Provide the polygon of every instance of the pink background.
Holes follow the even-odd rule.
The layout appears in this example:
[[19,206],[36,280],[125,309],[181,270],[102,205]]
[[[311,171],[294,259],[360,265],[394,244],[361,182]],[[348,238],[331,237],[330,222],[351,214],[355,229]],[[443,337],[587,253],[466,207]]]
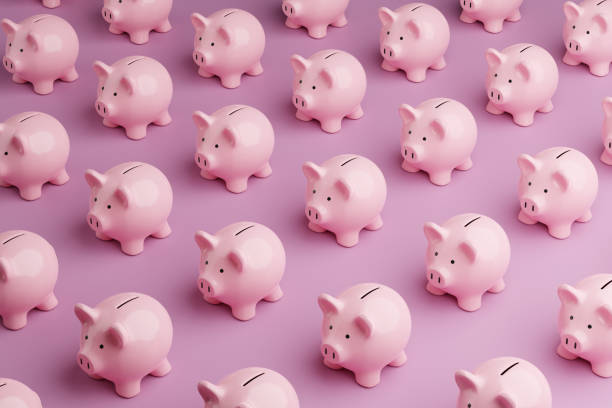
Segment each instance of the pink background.
[[[457,393],[452,374],[459,368],[472,369],[487,358],[508,355],[526,358],[541,368],[551,383],[555,407],[610,407],[612,380],[596,377],[584,361],[567,362],[556,355],[557,285],[609,270],[612,169],[598,161],[601,151],[602,97],[612,93],[612,76],[597,79],[583,67],[570,67],[560,62],[563,53],[561,0],[527,0],[521,10],[524,17],[519,23],[506,23],[502,34],[487,34],[480,24],[461,24],[456,0],[430,0],[450,21],[452,36],[445,71],[429,72],[425,83],[411,84],[401,73],[388,73],[379,68],[377,7],[398,8],[403,0],[354,0],[347,11],[348,27],[330,30],[325,40],[310,39],[303,30],[287,29],[277,0],[176,0],[171,18],[174,29],[168,34],[152,34],[150,44],[138,46],[110,33],[100,15],[101,1],[65,0],[61,8],[49,11],[34,0],[1,0],[0,15],[18,21],[35,13],[54,13],[73,23],[81,39],[77,83],[58,83],[50,96],[34,95],[30,85],[14,85],[6,72],[0,75],[0,118],[28,110],[45,111],[61,120],[71,136],[72,152],[67,169],[73,180],[63,187],[46,186],[41,201],[23,202],[14,189],[0,188],[0,230],[25,229],[40,233],[54,245],[60,260],[59,307],[50,313],[32,312],[27,328],[14,333],[0,327],[0,375],[24,381],[39,393],[46,407],[201,407],[195,384],[202,379],[216,381],[236,369],[257,364],[276,370],[288,377],[297,390],[303,407],[454,406]],[[141,395],[129,401],[115,395],[111,383],[91,381],[75,364],[80,326],[71,309],[77,301],[93,305],[112,294],[132,290],[147,293],[162,301],[174,319],[175,339],[169,358],[174,369],[166,378],[145,378]],[[403,295],[412,310],[414,327],[405,367],[384,369],[381,385],[369,391],[357,385],[349,372],[335,372],[324,367],[319,356],[320,313],[315,296],[324,291],[335,294],[352,284],[371,280],[390,285]],[[230,223],[242,220],[262,222],[277,232],[286,246],[288,265],[282,285],[286,295],[278,304],[260,304],[255,320],[245,323],[233,319],[226,307],[205,304],[195,287],[199,253],[192,236],[197,228],[213,232]],[[472,314],[459,310],[453,297],[434,297],[425,291],[423,222],[430,220],[440,222],[461,212],[479,212],[495,218],[505,228],[511,240],[513,256],[507,276],[507,289],[499,295],[485,295],[483,309]],[[128,160],[143,160],[159,167],[169,177],[175,192],[175,205],[169,220],[174,232],[167,240],[147,240],[144,253],[133,258],[120,253],[118,244],[99,241],[85,224],[89,190],[82,176],[87,167],[102,171]],[[373,159],[385,173],[389,190],[387,203],[382,215],[386,225],[378,232],[362,232],[360,245],[349,250],[336,245],[332,235],[309,232],[303,212],[304,179],[300,164],[306,160],[319,162],[340,153],[358,153]],[[527,226],[517,222],[517,155],[559,145],[580,149],[594,161],[600,176],[600,193],[593,208],[593,222],[575,226],[571,237],[563,242],[550,237],[542,226]],[[211,112],[232,102],[253,105],[268,115],[276,130],[276,148],[271,161],[274,172],[269,179],[249,181],[248,192],[238,195],[227,192],[221,182],[204,181],[194,163],[195,129],[190,116],[195,109]],[[397,110],[400,103],[414,104],[435,96],[454,97],[469,106],[479,123],[479,138],[471,171],[455,173],[449,187],[435,187],[423,175],[401,171],[399,150],[400,120]],[[174,77],[175,95],[170,111],[175,121],[168,127],[150,127],[146,140],[135,142],[127,139],[122,129],[105,129],[93,108],[97,81],[91,67],[96,58],[108,63],[129,55],[146,55],[159,59]],[[323,134],[317,123],[297,121],[290,101],[292,72],[288,60],[293,52],[307,56],[326,47],[351,51],[365,66],[369,79],[362,120],[345,120],[340,134]],[[534,42],[548,49],[559,62],[560,80],[552,114],[537,114],[535,125],[523,129],[513,124],[509,117],[485,113],[485,48],[501,48],[517,42]],[[261,77],[246,78],[237,90],[222,89],[217,79],[201,79],[191,59],[193,32],[188,16],[195,10],[206,15],[229,4],[253,12],[263,23],[268,39]]]

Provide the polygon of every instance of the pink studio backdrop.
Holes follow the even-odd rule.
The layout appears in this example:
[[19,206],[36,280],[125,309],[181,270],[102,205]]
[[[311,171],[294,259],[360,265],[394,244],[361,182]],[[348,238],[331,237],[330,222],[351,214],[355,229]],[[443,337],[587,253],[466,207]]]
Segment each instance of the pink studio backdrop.
[[[599,161],[603,97],[612,94],[612,76],[597,79],[584,68],[561,64],[563,15],[560,0],[526,0],[519,23],[506,23],[502,34],[488,34],[478,25],[460,23],[458,1],[430,0],[450,21],[452,37],[445,70],[429,73],[425,83],[412,84],[401,74],[380,70],[378,6],[400,7],[401,0],[353,0],[347,12],[348,27],[330,29],[327,38],[314,41],[302,30],[287,29],[277,0],[175,0],[171,18],[174,29],[166,34],[152,34],[150,43],[139,46],[109,32],[99,13],[103,1],[64,0],[60,8],[48,11],[35,0],[0,0],[0,16],[18,20],[37,13],[55,13],[72,23],[80,36],[79,81],[59,84],[50,96],[34,95],[30,85],[14,85],[6,72],[0,73],[0,120],[25,110],[41,110],[57,117],[67,128],[73,144],[67,170],[72,178],[64,187],[45,186],[42,200],[22,202],[15,189],[0,188],[0,230],[25,229],[39,233],[54,245],[60,260],[60,276],[56,291],[61,305],[52,312],[32,312],[27,328],[14,333],[0,327],[0,375],[24,381],[39,393],[46,407],[198,407],[203,405],[195,386],[201,378],[216,381],[238,368],[257,365],[280,371],[295,385],[303,407],[454,407],[457,391],[452,375],[459,368],[472,369],[488,358],[507,355],[528,359],[541,368],[551,384],[555,408],[610,407],[612,380],[596,377],[584,361],[567,362],[556,355],[557,284],[576,281],[589,274],[609,272],[612,193],[612,169]],[[72,311],[76,301],[94,305],[107,296],[124,291],[139,291],[154,296],[166,306],[174,320],[175,338],[169,357],[174,369],[166,378],[145,378],[141,395],[128,401],[113,393],[112,383],[92,381],[75,364],[80,326]],[[405,367],[384,369],[381,385],[369,390],[357,386],[349,372],[335,372],[323,366],[319,354],[321,314],[315,299],[321,291],[336,294],[352,284],[370,281],[384,283],[399,291],[411,308],[414,326]],[[227,307],[208,305],[195,289],[199,253],[192,236],[198,228],[212,232],[241,219],[260,222],[274,229],[285,244],[288,263],[282,285],[286,296],[276,304],[260,304],[255,320],[244,323],[232,318]],[[479,212],[495,218],[506,230],[512,243],[512,258],[503,294],[485,294],[483,308],[473,314],[459,310],[453,297],[434,297],[425,291],[423,222],[441,222],[461,212]],[[169,220],[174,232],[167,240],[147,239],[144,253],[133,258],[122,254],[117,243],[98,241],[85,223],[89,191],[82,174],[88,167],[103,171],[123,161],[144,160],[162,169],[172,183],[176,200]],[[389,191],[380,232],[362,232],[360,244],[350,250],[336,245],[332,235],[309,232],[303,212],[305,180],[300,165],[308,159],[319,163],[338,153],[364,154],[378,164],[385,174]],[[593,160],[600,176],[600,192],[593,208],[593,221],[575,226],[568,241],[552,239],[542,226],[527,226],[517,222],[517,155],[560,145],[579,149]],[[246,194],[228,193],[222,183],[203,180],[193,161],[196,132],[190,114],[197,109],[210,112],[234,102],[252,105],[267,114],[276,129],[276,148],[271,161],[274,173],[269,179],[251,179]],[[435,187],[424,174],[409,174],[400,169],[399,139],[401,122],[397,110],[401,103],[417,104],[436,95],[454,98],[469,106],[479,123],[479,138],[471,171],[455,173],[449,187]],[[93,108],[97,82],[91,66],[95,58],[110,63],[129,55],[154,56],[166,66],[174,79],[173,123],[166,127],[151,127],[144,141],[129,141],[122,130],[105,128]],[[343,49],[358,57],[369,74],[362,120],[345,120],[340,134],[322,133],[317,123],[297,121],[290,101],[292,75],[288,57],[295,52],[305,56],[326,48]],[[537,114],[535,125],[519,129],[508,116],[494,116],[485,112],[485,51],[488,47],[503,48],[516,42],[533,42],[547,48],[559,62],[560,82],[551,114]],[[201,79],[191,58],[193,32],[188,16],[195,10],[206,15],[226,6],[244,8],[262,20],[267,37],[263,76],[245,79],[237,90],[222,89],[217,79]]]

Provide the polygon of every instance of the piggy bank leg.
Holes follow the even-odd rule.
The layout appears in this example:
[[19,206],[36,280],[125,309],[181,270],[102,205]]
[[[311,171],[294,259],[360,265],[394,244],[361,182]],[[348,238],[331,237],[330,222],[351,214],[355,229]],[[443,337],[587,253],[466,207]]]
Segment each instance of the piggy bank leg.
[[398,68],[388,62],[387,60],[383,59],[381,66],[383,70],[391,72],[394,72],[398,70]]
[[25,80],[17,74],[13,74],[12,78],[13,82],[20,84],[26,83],[27,81]]
[[318,225],[311,222],[308,223],[308,228],[313,231],[316,232],[325,232],[326,230],[326,229],[321,227]]
[[268,296],[264,297],[264,300],[268,302],[275,302],[281,299],[283,295],[283,291],[278,284]]
[[337,364],[329,362],[330,361],[324,360],[323,361],[324,365],[329,368],[335,370],[339,370],[343,368],[343,367]]
[[62,81],[67,82],[72,82],[76,80],[79,76],[74,66],[73,66],[62,76],[60,78]]
[[39,199],[42,195],[42,185],[35,185],[33,186],[19,187],[19,192],[21,197],[25,200],[29,201]]
[[496,20],[491,20],[484,23],[484,29],[489,32],[492,33],[498,33],[502,31],[503,29],[503,19],[500,19]]
[[165,358],[163,362],[154,370],[149,374],[156,377],[161,377],[167,375],[171,370],[171,365],[167,358]]
[[589,209],[580,217],[575,221],[577,221],[582,223],[589,222],[592,218],[592,213],[590,209]]
[[241,74],[230,74],[232,75],[228,75],[221,77],[220,76],[222,86],[226,88],[233,89],[238,87],[241,83]]
[[134,126],[126,128],[125,129],[127,137],[133,140],[138,140],[142,139],[146,136],[147,126],[148,125],[141,125],[139,126]]
[[418,83],[423,82],[426,78],[426,69],[422,68],[418,69],[414,69],[406,72],[406,75],[407,79],[413,82]]
[[463,163],[456,167],[457,170],[466,171],[472,168],[473,164],[472,160],[469,156],[468,159]]
[[96,237],[101,240],[107,241],[112,239],[112,238],[105,234],[99,231],[96,231]]
[[505,19],[511,22],[516,22],[520,20],[521,18],[521,14],[519,8],[516,9]]
[[492,114],[499,115],[500,115],[504,113],[504,111],[500,109],[494,104],[490,101],[489,101],[486,106],[486,111]]
[[500,278],[489,290],[488,288],[488,292],[493,293],[498,293],[502,292],[505,288],[505,281],[502,279],[504,278]]
[[362,372],[355,372],[355,378],[356,382],[360,385],[367,388],[372,388],[380,383],[380,377],[381,371],[377,370],[376,371]]
[[163,33],[170,31],[172,28],[172,26],[168,19],[167,19],[157,27],[154,30],[158,32]]
[[341,126],[342,118],[332,118],[334,119],[330,119],[324,120],[320,122],[322,130],[328,133],[335,133],[341,130]]
[[148,42],[149,40],[149,31],[145,30],[141,30],[143,31],[137,31],[132,33],[128,33],[131,41],[136,44],[144,44]]
[[17,330],[21,329],[26,326],[27,322],[27,311],[26,313],[22,313],[7,315],[2,316],[3,321],[3,325],[8,329],[13,330]]
[[239,178],[241,179],[236,179],[226,180],[226,186],[227,190],[233,193],[241,193],[247,190],[248,179],[246,178]]
[[122,30],[118,29],[115,25],[111,24],[109,27],[109,31],[114,34],[122,34],[123,32]]
[[43,6],[47,7],[48,8],[55,8],[60,6],[61,2],[61,0],[43,0]]
[[268,177],[272,174],[272,170],[270,164],[268,163],[266,163],[262,169],[254,173],[254,177],[255,176],[259,178],[264,178]]
[[346,116],[347,118],[355,120],[361,118],[364,114],[363,110],[360,104],[355,109]]
[[313,118],[303,113],[302,111],[298,110],[296,112],[296,118],[303,121],[311,121]]
[[171,123],[172,119],[168,111],[166,111],[161,114],[159,118],[154,121],[153,123],[158,126],[165,126]]
[[35,92],[42,95],[50,94],[53,91],[54,87],[54,81],[52,80],[45,80],[43,81],[33,82],[33,87]]
[[389,366],[395,367],[399,367],[405,364],[407,360],[407,357],[405,351],[402,350],[400,354],[392,361],[389,364]]
[[50,293],[37,307],[36,308],[43,311],[49,311],[53,309],[58,305],[58,301],[54,293]]
[[121,250],[125,253],[129,255],[137,255],[141,253],[144,249],[144,239],[135,240],[123,242],[120,242],[121,246]]
[[202,178],[209,180],[216,180],[217,178],[216,176],[211,173],[207,170],[203,169],[202,168],[200,174]]
[[513,114],[513,122],[520,126],[525,127],[532,125],[534,121],[534,118],[535,112],[523,112],[519,113]]
[[205,295],[203,297],[206,302],[213,305],[217,305],[221,303],[221,302],[216,299],[216,298]]
[[356,245],[358,243],[359,239],[359,231],[352,231],[348,232],[340,233],[336,234],[336,239],[338,244],[345,247],[352,247]]
[[607,76],[609,73],[610,62],[603,62],[605,63],[593,64],[589,65],[589,69],[591,73],[592,74],[596,76],[601,76],[599,77]]
[[571,232],[571,223],[566,224],[549,225],[548,230],[549,234],[555,238],[560,239],[565,239],[569,237]]
[[561,344],[557,347],[557,354],[563,358],[569,360],[573,360],[577,359],[577,355],[574,354],[569,351]]
[[435,62],[429,67],[432,69],[437,70],[441,70],[445,68],[447,64],[446,63],[444,56],[442,56]]
[[418,170],[420,169],[416,167],[409,163],[408,160],[404,160],[402,163],[402,169],[408,172],[413,173],[420,171]]
[[255,304],[250,305],[244,305],[232,307],[232,315],[237,319],[242,321],[246,321],[251,319],[255,316],[256,312],[255,308]]
[[434,295],[439,296],[446,294],[446,292],[440,289],[435,287],[428,282],[426,285],[426,290],[430,293]]
[[106,118],[104,118],[102,124],[103,122],[103,125],[110,128],[114,128],[118,127],[118,125],[112,122]]
[[325,37],[327,33],[327,25],[319,25],[311,27],[307,27],[308,33],[312,38],[320,39]]
[[162,227],[156,232],[151,235],[155,238],[162,239],[167,237],[171,234],[172,230],[167,221],[166,221]]
[[476,20],[463,11],[462,12],[459,17],[462,22],[469,23],[474,23]]
[[597,375],[601,377],[607,378],[612,377],[612,363],[610,362],[605,362],[597,364],[592,363],[592,371]]
[[450,171],[443,171],[445,172],[439,171],[441,172],[437,172],[429,174],[430,181],[434,184],[439,186],[443,186],[448,185],[451,181],[451,176],[452,172]]
[[348,21],[344,13],[341,16],[330,24],[333,26],[336,27],[343,27],[347,25]]
[[472,312],[477,310],[481,308],[482,301],[480,295],[476,295],[476,296],[457,298],[458,305],[461,309]]
[[547,113],[552,111],[554,107],[554,106],[551,100],[549,100],[544,106],[538,109],[538,112]]
[[198,70],[198,74],[203,77],[205,78],[209,78],[215,76],[209,72],[205,70],[203,66],[200,66]]
[[140,378],[136,380],[123,382],[115,384],[115,390],[118,395],[125,398],[132,398],[140,393],[141,382]]
[[562,60],[565,64],[572,66],[575,66],[580,64],[582,62],[577,58],[573,56],[573,55],[566,51]]
[[62,169],[55,177],[50,180],[50,184],[51,183],[55,185],[62,185],[69,181],[69,177],[65,169]]
[[538,221],[534,220],[526,214],[521,210],[522,211],[519,211],[518,217],[519,221],[520,221],[525,224],[530,225],[536,224],[537,222]]
[[367,230],[374,231],[379,229],[383,226],[383,222],[381,217],[379,213],[371,222],[364,227]]
[[295,23],[292,19],[288,18],[287,18],[285,22],[285,25],[290,28],[295,29],[297,29],[301,27],[300,25]]
[[251,76],[255,76],[259,75],[263,73],[263,66],[262,66],[260,61],[259,61],[245,73]]
[[606,151],[608,150],[604,150],[601,155],[600,160],[604,163],[608,165],[612,165],[612,158],[608,152]]

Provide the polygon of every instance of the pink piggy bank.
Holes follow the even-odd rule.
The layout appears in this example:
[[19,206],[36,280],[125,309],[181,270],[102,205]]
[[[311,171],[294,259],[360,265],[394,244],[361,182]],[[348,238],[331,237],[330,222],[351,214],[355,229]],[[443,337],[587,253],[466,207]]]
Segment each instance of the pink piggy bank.
[[612,165],[612,97],[606,97],[602,103],[604,111],[605,117],[602,133],[602,137],[604,146],[604,150],[601,156],[601,161],[608,165]]
[[321,331],[322,339],[321,351],[324,364],[328,367],[336,370],[344,368],[353,372],[357,383],[364,387],[374,387],[379,383],[382,369],[388,365],[398,367],[404,364],[407,359],[404,349],[407,345],[411,331],[411,318],[409,309],[402,297],[392,289],[384,285],[373,283],[365,283],[353,286],[341,293],[337,298],[327,294],[321,294],[318,298],[318,303],[323,313],[323,322]]
[[455,380],[460,391],[457,403],[457,408],[474,407],[532,408],[552,408],[552,397],[550,387],[546,378],[536,366],[525,360],[513,357],[501,357],[486,361],[472,372],[462,370],[455,372]]
[[402,168],[408,172],[417,172],[421,170],[429,174],[430,181],[437,185],[445,185],[451,182],[451,174],[454,169],[467,170],[472,167],[471,155],[477,141],[477,127],[475,119],[467,107],[458,101],[447,98],[434,98],[423,102],[415,108],[407,104],[401,105],[399,111],[403,123],[401,141]]
[[50,115],[39,112],[23,112],[9,118],[0,125],[0,186],[8,187],[12,185],[17,187],[22,198],[26,200],[34,200],[40,198],[42,194],[42,186],[48,182],[57,185],[62,185],[68,181],[69,177],[65,169],[69,154],[70,146],[69,138],[65,129],[59,121]]
[[97,112],[103,119],[103,124],[111,128],[119,126],[124,127],[128,138],[138,140],[146,137],[147,127],[150,123],[160,126],[167,126],[172,120],[168,108],[172,98],[173,88],[171,77],[165,67],[160,63],[152,58],[141,56],[133,56],[124,58],[109,66],[100,61],[96,61],[93,67],[99,79],[95,108]]
[[6,328],[13,330],[17,330],[26,326],[28,312],[35,308],[44,311],[49,311],[56,307],[58,303],[54,290],[58,275],[58,260],[54,248],[42,237],[32,232],[17,230],[0,232],[0,315]]
[[609,346],[612,340],[612,275],[608,274],[596,274],[582,280],[574,287],[567,284],[559,285],[558,294],[561,301],[561,308],[558,320],[558,328],[561,340],[557,350],[558,354],[565,359],[573,360],[579,357],[590,362],[594,373],[602,377],[612,377],[612,351]]
[[264,225],[251,222],[238,222],[225,227],[213,235],[202,231],[196,232],[195,239],[201,251],[201,259],[199,268],[198,287],[205,300],[212,304],[224,303],[231,307],[233,316],[240,320],[248,320],[254,318],[256,305],[262,299],[272,303],[284,296],[279,284],[284,273],[286,259],[283,244],[275,233]]
[[93,308],[80,303],[75,305],[75,314],[82,324],[79,351],[77,355],[77,363],[86,374],[95,379],[106,379],[114,383],[117,394],[125,398],[130,398],[139,394],[141,381],[145,376],[150,375],[158,377],[163,376],[170,372],[171,366],[167,358],[172,342],[173,328],[171,319],[165,308],[155,299],[143,294],[131,292],[114,295],[104,300]]
[[146,1],[138,0],[119,1],[113,0],[104,0],[104,5],[102,9],[102,15],[104,19],[109,25],[109,31],[114,34],[121,34],[125,31],[129,36],[131,41],[136,44],[146,44],[149,40],[149,34],[151,30],[163,33],[170,31],[172,27],[168,19],[172,6],[173,0],[150,0]]
[[467,311],[475,311],[481,307],[482,297],[485,292],[498,293],[505,289],[504,276],[509,265],[511,249],[509,240],[504,230],[497,222],[490,218],[479,214],[461,214],[451,218],[441,225],[430,222],[425,223],[424,230],[428,243],[426,254],[426,290],[435,295],[451,294],[456,297],[459,307]]
[[459,0],[462,11],[460,16],[460,20],[466,23],[473,23],[477,21],[482,22],[485,30],[491,33],[498,33],[502,31],[504,21],[516,22],[521,19],[521,14],[519,9],[524,0]]
[[383,223],[381,216],[387,193],[386,181],[382,172],[373,162],[362,156],[345,154],[333,157],[324,162],[321,166],[311,162],[304,162],[302,169],[307,180],[305,213],[308,220],[308,226],[312,231],[319,232],[330,231],[334,233],[338,244],[347,247],[352,247],[358,243],[360,230],[364,228],[373,231],[382,227]]
[[172,232],[167,220],[172,207],[173,195],[171,186],[165,175],[157,168],[149,164],[138,162],[128,162],[115,166],[103,174],[90,169],[86,171],[85,178],[91,189],[89,212],[86,219],[89,226],[96,233],[96,237],[102,240],[109,240],[114,239],[120,242],[122,251],[129,255],[136,255],[142,252],[144,248],[144,240],[150,235],[156,238],[165,238]]
[[2,62],[5,68],[12,76],[12,80],[19,84],[29,82],[33,84],[34,91],[39,94],[48,94],[52,92],[54,87],[54,81],[58,79],[69,82],[75,81],[78,77],[75,65],[79,50],[79,41],[74,28],[65,20],[54,15],[40,14],[27,18],[19,23],[6,19],[1,19],[1,27],[7,36],[6,47],[6,52]]
[[486,51],[486,58],[489,68],[486,79],[486,87],[489,100],[486,109],[489,113],[497,115],[507,112],[512,115],[515,123],[520,126],[530,126],[533,122],[536,111],[546,113],[552,111],[553,107],[551,99],[557,88],[559,76],[555,60],[545,49],[536,45],[523,43],[510,46],[500,52],[491,48]]
[[296,117],[301,120],[308,121],[315,119],[319,121],[323,130],[329,133],[337,133],[341,128],[341,122],[345,116],[351,119],[360,119],[363,115],[361,103],[365,95],[366,87],[366,76],[365,71],[359,61],[349,53],[337,50],[324,50],[313,54],[310,58],[306,59],[298,55],[293,55],[290,60],[295,74],[293,84],[293,94],[292,101],[297,110]]
[[228,190],[235,193],[240,193],[246,191],[248,178],[253,175],[257,177],[268,177],[272,172],[269,162],[274,146],[274,131],[272,125],[266,116],[260,111],[252,107],[244,105],[228,105],[209,115],[199,111],[194,112],[193,119],[198,129],[197,135],[195,160],[197,165],[201,170],[201,176],[206,179],[213,180],[217,178],[223,179]]
[[573,221],[588,222],[592,217],[590,208],[596,197],[598,190],[598,176],[594,166],[587,156],[577,150],[564,147],[554,147],[542,151],[534,156],[523,154],[519,156],[518,163],[521,173],[518,190],[520,204],[519,221],[529,225],[539,222],[546,225],[550,234],[555,238],[562,239],[569,237]]
[[265,35],[263,27],[257,18],[248,12],[240,9],[221,9],[206,18],[198,13],[191,14],[191,21],[195,30],[193,59],[199,68],[198,74],[206,79],[217,75],[225,88],[235,88],[240,85],[242,74],[256,76],[263,73],[263,68],[260,61],[265,47]]
[[566,48],[566,52],[563,58],[564,63],[574,66],[582,63],[587,64],[592,75],[601,76],[608,76],[610,63],[612,62],[612,3],[600,0],[585,0],[579,5],[571,1],[566,1],[563,7],[566,19],[563,31],[563,38]]
[[222,408],[228,407],[253,408],[299,408],[299,402],[298,397],[291,383],[283,376],[275,371],[263,368],[253,367],[239,370],[223,378],[219,384],[214,384],[207,381],[199,381],[198,390],[205,403],[205,408],[217,407]]
[[380,35],[380,52],[383,58],[382,68],[387,71],[395,71],[399,69],[405,71],[408,80],[415,82],[423,82],[426,78],[426,72],[428,68],[440,70],[446,66],[444,55],[449,45],[450,37],[450,30],[447,20],[439,10],[432,6],[422,3],[409,3],[393,11],[385,7],[379,9],[379,17],[382,24]]
[[0,378],[0,408],[42,408],[42,403],[38,395],[34,391],[24,384],[18,381],[6,378]]
[[311,37],[319,39],[324,38],[327,34],[327,28],[329,24],[335,27],[344,27],[348,22],[345,15],[345,12],[350,0],[283,0],[281,5],[283,13],[286,15],[286,26],[293,29],[297,29],[301,27],[305,27]]

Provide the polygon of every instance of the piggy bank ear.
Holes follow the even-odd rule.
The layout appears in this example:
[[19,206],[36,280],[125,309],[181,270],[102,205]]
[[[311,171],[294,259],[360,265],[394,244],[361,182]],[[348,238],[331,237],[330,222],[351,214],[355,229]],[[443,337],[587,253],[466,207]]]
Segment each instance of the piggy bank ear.
[[349,200],[351,196],[351,188],[347,181],[343,179],[338,179],[335,184],[336,189],[340,192],[342,196],[345,200]]
[[[604,112],[606,117],[612,117],[612,97],[607,97],[603,100],[602,104]],[[1,126],[0,129],[1,131]]]
[[131,200],[131,195],[130,191],[127,187],[123,186],[118,186],[115,191],[114,195],[118,200],[125,208],[129,208]]
[[476,391],[476,392],[480,389],[481,385],[481,380],[476,376],[470,372],[465,370],[460,370],[455,373],[455,381],[458,387],[461,391],[468,390]]
[[111,341],[114,345],[121,349],[125,347],[129,341],[129,335],[127,330],[123,324],[116,322],[109,327],[107,331],[107,335]]
[[427,239],[429,243],[435,243],[443,241],[447,238],[448,234],[447,230],[435,223],[431,222],[426,222],[424,225],[424,232]]
[[79,320],[83,324],[94,324],[100,314],[95,310],[86,305],[81,303],[77,303],[74,308],[75,314]]
[[596,312],[598,316],[601,320],[604,323],[608,326],[612,326],[612,307],[608,305],[603,305],[598,308]]
[[531,70],[528,65],[524,62],[520,63],[516,65],[516,70],[519,74],[525,81],[529,81],[531,77]]
[[558,287],[557,292],[560,299],[563,304],[580,304],[584,300],[584,296],[582,292],[568,284],[563,284]]
[[297,54],[295,54],[290,57],[290,62],[293,69],[296,74],[300,74],[304,72],[311,65],[310,61],[301,56]]
[[593,21],[597,24],[598,24],[603,33],[607,32],[610,26],[610,16],[609,14],[605,14],[599,13],[593,17]]
[[378,11],[378,15],[380,20],[383,25],[388,25],[394,22],[397,18],[397,14],[393,11],[386,7],[380,7]]
[[563,10],[567,20],[573,20],[580,16],[583,12],[583,10],[580,6],[575,3],[571,1],[566,1],[563,6]]
[[477,253],[476,248],[470,243],[466,241],[463,241],[459,246],[460,251],[464,254],[465,254],[468,259],[470,263],[474,263],[476,261]]
[[100,61],[95,61],[93,65],[93,69],[99,79],[104,80],[108,78],[112,71],[112,67],[111,67]]
[[561,171],[557,171],[552,175],[553,181],[554,183],[559,186],[560,189],[564,192],[568,190],[570,183],[569,179],[565,173]]
[[0,258],[0,282],[7,282],[10,278],[10,271],[11,271],[9,263],[5,258]]
[[342,308],[342,302],[338,299],[328,294],[321,294],[318,298],[318,304],[320,308],[324,314],[329,314],[327,313],[335,314],[339,313]]
[[123,76],[120,81],[121,86],[127,91],[129,95],[133,95],[135,93],[136,89],[136,83],[134,79],[129,76]]
[[415,38],[420,38],[422,31],[421,25],[418,21],[414,20],[411,20],[406,23],[406,26]]
[[5,18],[1,20],[0,25],[7,36],[11,36],[15,34],[18,30],[20,25],[16,23],[9,19]]
[[198,391],[202,397],[205,402],[219,403],[224,393],[223,389],[220,387],[207,381],[200,381],[198,384]]
[[444,125],[439,119],[435,119],[430,123],[430,127],[435,135],[437,135],[442,141],[445,137],[446,133],[446,129]]
[[495,400],[499,405],[502,408],[516,408],[518,407],[518,403],[516,401],[514,397],[507,393],[500,393],[495,399]]
[[224,129],[222,133],[223,137],[227,140],[232,147],[235,147],[238,143],[238,134],[234,128],[230,126],[229,126]]
[[244,267],[245,261],[243,255],[238,251],[234,249],[228,253],[228,258],[230,261],[236,268],[238,272],[242,272]]
[[323,81],[329,88],[333,88],[336,81],[335,77],[332,71],[327,68],[321,69],[320,76]]
[[11,139],[10,144],[18,151],[21,156],[25,155],[28,150],[28,144],[26,139],[22,136],[18,134],[15,134]]
[[408,104],[402,104],[401,106],[400,104],[399,112],[401,117],[404,124],[408,125],[412,123],[418,119],[420,115],[419,111]]
[[354,322],[359,329],[365,336],[366,338],[370,338],[373,334],[374,329],[374,325],[372,321],[365,315],[364,316],[363,314],[356,317]]
[[195,240],[199,248],[203,251],[212,250],[216,248],[219,242],[219,239],[213,235],[201,230],[198,230],[195,235]]
[[522,154],[518,157],[517,162],[522,174],[527,175],[535,172],[539,169],[540,165],[538,161],[533,157],[527,154]]
[[91,188],[99,188],[103,186],[105,184],[106,180],[106,176],[94,170],[90,169],[88,169],[85,173],[85,179],[88,184]]
[[231,29],[225,26],[221,26],[218,30],[219,35],[223,38],[225,42],[229,45],[234,41],[234,37]]
[[212,125],[213,121],[213,117],[210,116],[200,111],[194,111],[193,115],[192,116],[194,122],[197,128],[201,130],[205,130],[207,129]]
[[40,50],[42,46],[43,43],[39,35],[33,32],[29,32],[26,38],[27,43],[36,51]]
[[490,48],[486,51],[485,55],[487,63],[490,68],[494,69],[498,67],[505,61],[506,57],[506,56],[495,49],[491,48]]
[[204,30],[209,24],[210,23],[208,19],[199,13],[192,13],[190,19],[191,17],[191,22],[193,26],[196,30]]
[[319,166],[312,162],[308,161],[303,164],[302,169],[305,176],[309,181],[314,181],[319,180],[323,177],[325,173],[325,169]]

